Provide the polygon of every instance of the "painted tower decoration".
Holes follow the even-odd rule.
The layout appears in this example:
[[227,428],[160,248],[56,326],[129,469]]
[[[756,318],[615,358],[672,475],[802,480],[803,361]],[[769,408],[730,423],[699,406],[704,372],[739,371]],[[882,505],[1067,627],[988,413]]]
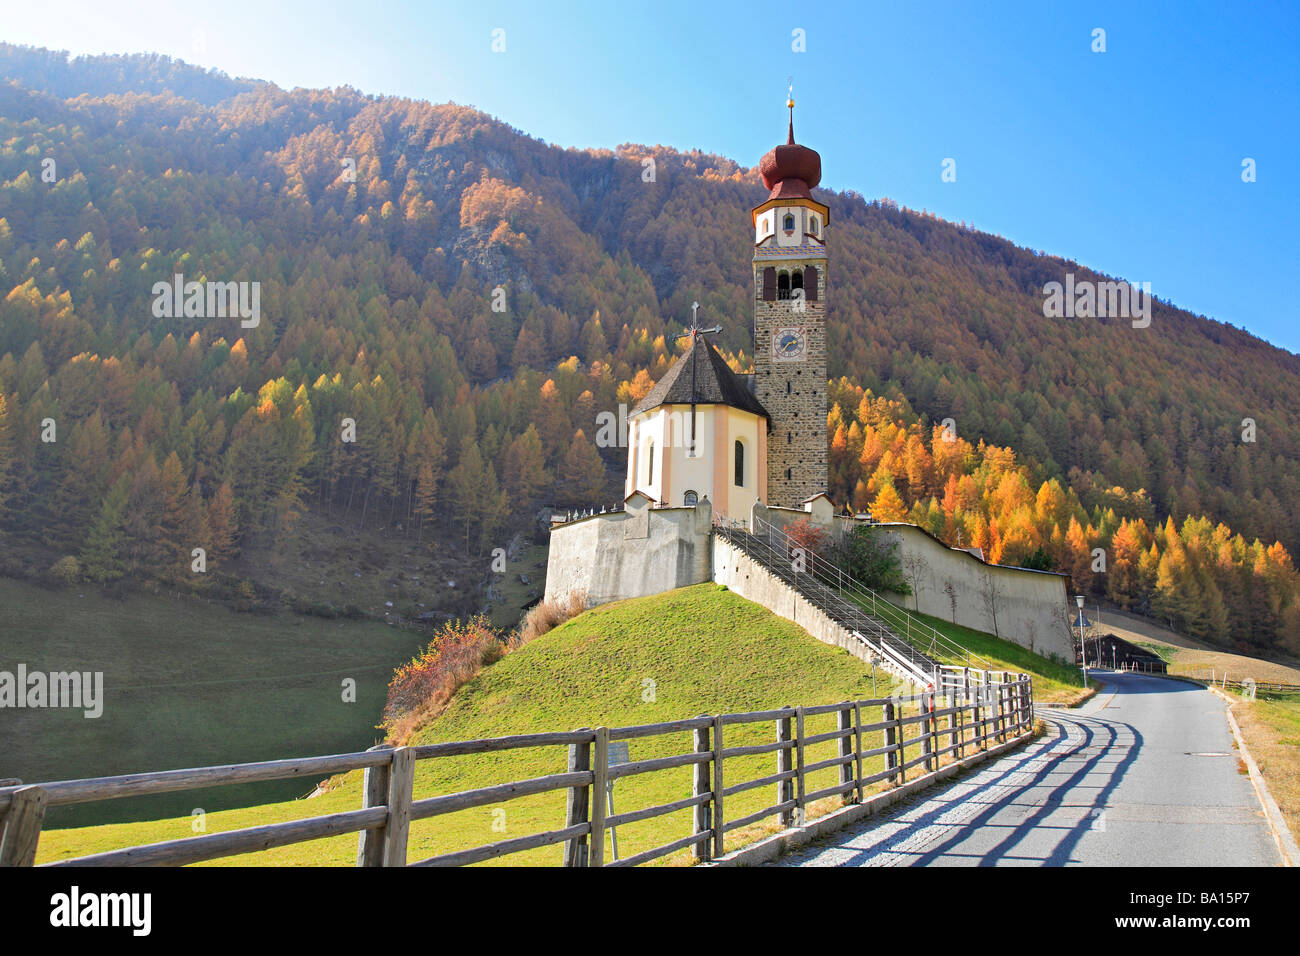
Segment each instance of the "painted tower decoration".
[[792,97],[787,144],[776,146],[760,160],[759,171],[770,196],[752,210],[755,242],[753,258],[755,289],[754,393],[770,416],[766,487],[769,506],[796,507],[828,488],[826,319],[827,257],[825,237],[830,208],[812,198],[811,191],[821,180],[820,154],[794,141]]

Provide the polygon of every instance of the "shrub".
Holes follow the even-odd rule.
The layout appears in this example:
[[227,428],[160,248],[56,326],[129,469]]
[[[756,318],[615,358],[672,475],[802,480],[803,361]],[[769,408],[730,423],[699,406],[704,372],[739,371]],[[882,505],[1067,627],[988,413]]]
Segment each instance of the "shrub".
[[407,664],[397,669],[390,683],[381,725],[390,741],[401,744],[417,729],[439,714],[457,690],[473,679],[484,667],[586,610],[586,595],[578,592],[558,601],[542,601],[530,610],[513,634],[507,637],[493,629],[485,616],[480,613],[465,621],[459,620],[446,623],[424,650]]
[[511,641],[512,649],[527,643],[580,613],[586,609],[586,594],[571,594],[559,601],[543,600],[528,611],[518,627]]
[[788,557],[793,561],[797,558],[796,549],[803,549],[802,571],[814,572],[814,561],[817,554],[824,555],[828,536],[827,530],[813,523],[805,517],[785,527],[785,533],[793,540]]
[[74,556],[66,556],[56,561],[49,569],[50,573],[64,585],[71,585],[81,578],[81,566]]
[[395,743],[402,743],[411,732],[433,717],[444,707],[456,690],[474,678],[484,666],[500,658],[505,651],[501,637],[491,626],[486,617],[480,614],[466,621],[449,621],[420,654],[396,670],[389,687],[381,725]]
[[844,536],[842,547],[843,560],[850,575],[868,588],[890,591],[905,595],[911,594],[911,588],[905,579],[897,552],[898,541],[886,539],[881,528],[860,523]]
[[337,619],[340,615],[340,610],[328,602],[314,601],[301,597],[294,597],[292,601],[292,607],[295,613],[329,619]]

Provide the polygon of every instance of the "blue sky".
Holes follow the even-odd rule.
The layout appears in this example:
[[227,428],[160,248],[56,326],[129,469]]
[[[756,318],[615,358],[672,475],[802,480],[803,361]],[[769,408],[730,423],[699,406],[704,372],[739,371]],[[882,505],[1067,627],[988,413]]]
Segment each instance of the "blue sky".
[[[822,152],[825,186],[889,198],[1151,287],[1153,294],[1300,352],[1300,313],[1293,287],[1300,273],[1300,5],[1269,3],[717,3],[585,3],[249,2],[62,2],[55,6],[3,0],[0,39],[85,53],[154,51],[287,87],[352,85],[364,91],[473,105],[534,136],[561,146],[612,147],[627,141],[704,149],[751,165],[784,134],[786,77],[794,76],[797,138]],[[956,183],[940,181],[944,159],[956,159]],[[1242,183],[1242,160],[1256,161],[1257,182]],[[505,52],[492,53],[492,30],[505,30]],[[1105,30],[1105,53],[1091,51],[1096,28]],[[791,50],[795,29],[804,30],[806,53]]]

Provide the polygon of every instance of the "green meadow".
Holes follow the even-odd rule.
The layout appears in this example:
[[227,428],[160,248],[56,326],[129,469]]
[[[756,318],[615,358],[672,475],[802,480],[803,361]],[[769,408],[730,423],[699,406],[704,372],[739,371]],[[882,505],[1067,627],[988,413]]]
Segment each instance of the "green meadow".
[[[0,776],[31,782],[272,759],[366,749],[382,737],[377,725],[393,667],[410,657],[421,643],[418,635],[373,622],[326,620],[298,615],[241,613],[201,601],[146,594],[115,601],[86,586],[53,591],[0,577],[0,669],[13,673],[20,662],[30,670],[104,672],[103,714],[95,719],[71,709],[6,709],[0,712]],[[303,796],[305,783],[291,780],[51,809],[46,824],[56,827],[191,814],[196,807],[211,811]],[[343,681],[356,681],[355,702],[344,702]]]
[[[707,713],[747,711],[887,696],[893,688],[889,678],[840,649],[821,644],[797,626],[711,583],[659,595],[614,603],[584,613],[503,658],[457,692],[447,709],[408,742],[425,743],[587,727],[647,724]],[[409,861],[563,826],[565,793],[557,791],[415,822],[411,829]],[[418,761],[414,792],[417,799],[563,771],[566,754],[562,746]],[[192,832],[188,815],[172,819],[46,832],[37,861],[46,861],[130,845],[184,837]],[[336,778],[328,792],[309,800],[290,800],[207,815],[208,833],[358,808],[361,804],[361,774],[353,773]],[[346,835],[217,861],[216,865],[353,865],[357,836]],[[618,780],[612,797],[619,812],[670,802],[691,794],[691,769],[676,768]],[[690,810],[618,828],[619,854],[626,857],[690,833]],[[631,741],[631,759],[638,760],[690,751],[691,734],[682,732]],[[727,760],[726,785],[775,773],[775,756],[768,754]],[[775,787],[766,786],[727,798],[726,818],[735,819],[775,803]],[[723,743],[730,748],[774,740],[773,723],[728,726]],[[489,865],[555,864],[562,850],[557,845],[490,861]],[[727,835],[729,849],[776,829],[775,819]],[[1020,650],[1002,642],[980,642],[981,654],[997,650],[1021,663]],[[830,741],[806,748],[809,763],[833,755],[836,743]],[[832,767],[809,776],[812,791],[837,781]],[[833,729],[834,714],[808,719],[807,733]],[[884,765],[878,756],[864,761],[868,773]],[[689,862],[684,852],[661,861],[672,865]],[[1048,668],[1050,663],[1028,654],[1026,661]],[[829,799],[816,809],[823,813],[839,803]],[[1043,673],[1040,677],[1048,686],[1057,682]]]

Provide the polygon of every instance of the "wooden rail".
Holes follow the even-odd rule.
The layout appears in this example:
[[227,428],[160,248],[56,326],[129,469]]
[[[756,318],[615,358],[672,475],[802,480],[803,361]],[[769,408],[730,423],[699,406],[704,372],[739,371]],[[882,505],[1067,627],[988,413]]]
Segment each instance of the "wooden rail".
[[[868,786],[903,783],[916,767],[932,773],[944,761],[1026,733],[1033,723],[1032,683],[1029,675],[967,670],[949,675],[944,692],[698,717],[655,724],[522,735],[404,747],[379,746],[360,753],[0,787],[0,866],[33,866],[47,807],[247,782],[311,777],[364,769],[361,809],[97,853],[47,864],[55,866],[183,865],[354,832],[358,833],[357,866],[406,866],[411,822],[544,793],[566,791],[565,819],[558,828],[428,857],[410,865],[460,866],[548,846],[560,846],[563,866],[634,866],[686,849],[700,862],[724,855],[727,834],[774,818],[782,827],[804,824],[811,803],[828,798],[860,803]],[[562,772],[421,799],[412,798],[416,762],[468,755],[566,746],[568,762]],[[690,796],[616,813],[606,807],[607,789],[614,781],[685,768],[691,776]],[[605,860],[606,833],[615,828],[686,811],[690,833],[617,860]],[[676,754],[610,764],[610,743],[685,734],[690,746]],[[726,761],[771,754],[774,772],[733,780]],[[773,787],[772,802],[757,810],[727,817],[729,797]],[[736,743],[738,727],[771,722],[776,738],[768,743]],[[812,732],[808,722],[834,715],[835,729]],[[810,777],[833,769],[836,783],[816,786]],[[833,744],[833,755],[812,759],[810,749]],[[867,772],[864,761],[883,756],[883,770]]]

